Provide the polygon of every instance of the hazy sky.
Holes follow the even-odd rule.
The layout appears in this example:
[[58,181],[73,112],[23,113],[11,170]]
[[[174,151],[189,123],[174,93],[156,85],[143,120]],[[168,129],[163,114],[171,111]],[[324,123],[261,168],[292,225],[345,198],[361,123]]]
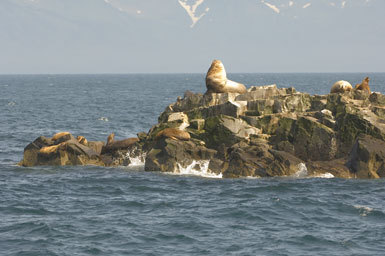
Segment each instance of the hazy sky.
[[149,73],[206,72],[213,58],[223,61],[228,72],[385,72],[385,0],[199,0],[0,0],[0,73]]

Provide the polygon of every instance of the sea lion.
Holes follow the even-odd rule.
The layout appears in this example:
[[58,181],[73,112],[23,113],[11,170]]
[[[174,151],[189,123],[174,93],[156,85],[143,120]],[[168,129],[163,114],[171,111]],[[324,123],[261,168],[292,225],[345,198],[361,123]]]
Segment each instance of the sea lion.
[[115,135],[116,134],[112,133],[108,136],[107,140],[107,144],[105,145],[107,145],[111,144],[114,140]]
[[170,138],[176,140],[190,140],[191,137],[189,133],[185,131],[179,129],[173,128],[165,128],[165,129],[157,133],[157,134],[155,137],[156,140],[162,137]]
[[77,136],[77,141],[81,144],[85,146],[88,146],[88,142],[86,138],[83,136]]
[[59,132],[61,133],[57,133],[51,138],[54,142],[55,141],[61,138],[61,137],[71,134],[68,132]]
[[121,149],[127,149],[140,140],[137,138],[129,138],[127,139],[114,141],[114,133],[113,133],[108,136],[108,140],[106,146],[105,145],[102,149],[102,154],[107,153]]
[[347,91],[351,91],[353,89],[352,85],[349,82],[342,80],[335,82],[334,84],[331,88],[330,93],[342,93]]
[[362,82],[361,84],[357,84],[355,87],[355,90],[362,90],[367,91],[370,95],[371,93],[369,83],[370,80],[369,77],[366,77]]
[[246,87],[242,84],[227,79],[226,72],[224,66],[220,60],[213,60],[213,61],[207,73],[206,78],[206,82],[207,92],[205,93],[238,93],[242,94],[247,92]]
[[53,153],[56,153],[58,149],[58,148],[65,144],[65,142],[63,142],[57,145],[49,146],[44,147],[39,150],[39,153],[43,155],[49,155]]

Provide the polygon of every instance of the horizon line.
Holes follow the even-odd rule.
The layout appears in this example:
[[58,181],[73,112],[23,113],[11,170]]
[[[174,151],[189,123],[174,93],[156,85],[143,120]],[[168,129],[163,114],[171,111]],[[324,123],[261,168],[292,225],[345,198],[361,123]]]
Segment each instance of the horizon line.
[[[139,72],[125,73],[115,72],[117,73],[111,72],[111,73],[107,72],[105,73],[0,73],[0,76],[19,75],[172,75],[179,74],[183,75],[183,74],[187,75],[192,74],[206,74],[206,72]],[[227,72],[227,74],[344,74],[365,73],[370,74],[381,73],[385,73],[385,71],[346,71],[340,72],[336,71],[330,72],[310,72],[307,71],[303,72]]]

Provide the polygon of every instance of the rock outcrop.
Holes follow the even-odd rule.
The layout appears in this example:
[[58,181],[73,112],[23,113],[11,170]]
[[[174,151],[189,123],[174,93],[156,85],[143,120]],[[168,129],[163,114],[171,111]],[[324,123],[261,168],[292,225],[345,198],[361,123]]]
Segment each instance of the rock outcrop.
[[189,126],[185,129],[192,135],[189,142],[165,140],[157,143],[146,141],[149,150],[146,160],[145,171],[174,171],[178,172],[178,168],[191,164],[195,160],[210,160],[209,170],[215,173],[221,173],[225,177],[257,177],[292,176],[305,167],[308,176],[331,176],[345,178],[379,178],[385,175],[384,163],[385,155],[382,149],[385,142],[385,96],[378,93],[369,94],[361,89],[323,95],[312,95],[298,92],[293,88],[278,89],[274,84],[269,86],[251,87],[245,94],[229,93],[196,94],[186,91],[184,98],[180,98],[174,103],[168,106],[159,118],[159,123],[149,131],[146,138],[153,138],[160,128],[175,127],[175,122],[168,122],[170,116],[185,114],[188,118]]
[[168,105],[158,119],[158,123],[151,128],[148,133],[139,133],[137,138],[122,140],[105,145],[101,142],[81,140],[81,144],[68,133],[64,133],[51,139],[40,137],[26,147],[24,153],[23,166],[92,164],[108,166],[131,164],[127,155],[145,158],[145,171],[178,172],[201,161],[207,163],[208,171],[230,178],[249,177],[296,176],[300,170],[310,176],[326,176],[346,178],[380,178],[385,176],[385,95],[378,93],[369,94],[367,90],[353,90],[325,95],[312,95],[298,92],[293,88],[278,89],[275,84],[268,86],[253,86],[244,93],[209,93],[203,94],[186,92],[183,98],[179,97],[175,103]]
[[129,154],[135,151],[134,144],[140,140],[137,138],[132,138],[114,142],[108,145],[101,141],[88,141],[82,136],[78,136],[76,140],[73,135],[68,132],[63,132],[54,135],[52,138],[48,138],[41,136],[25,147],[23,160],[18,164],[27,167],[46,165],[62,166],[67,165],[87,165],[110,166],[128,165],[130,162]]

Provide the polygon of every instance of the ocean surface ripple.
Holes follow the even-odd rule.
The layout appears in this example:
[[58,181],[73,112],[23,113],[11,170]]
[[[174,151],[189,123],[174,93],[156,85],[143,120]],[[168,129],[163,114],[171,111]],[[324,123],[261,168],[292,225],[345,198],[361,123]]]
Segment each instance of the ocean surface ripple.
[[[76,135],[83,135],[90,140],[105,140],[109,132],[115,132],[118,139],[133,136],[140,131],[147,131],[155,123],[160,112],[186,90],[204,93],[203,74],[164,75],[76,75],[0,76],[1,93],[0,98],[0,212],[0,255],[284,255],[385,255],[385,180],[354,180],[313,178],[227,179],[215,179],[203,177],[145,172],[141,166],[123,168],[81,167],[44,167],[22,168],[15,165],[22,158],[23,148],[31,141],[41,135],[49,136],[58,131],[69,131]],[[249,85],[276,84],[280,87],[294,86],[297,90],[317,94],[327,93],[332,82],[343,79],[358,83],[366,74],[232,74],[229,78]],[[385,93],[385,73],[368,74],[372,79],[372,90]]]

